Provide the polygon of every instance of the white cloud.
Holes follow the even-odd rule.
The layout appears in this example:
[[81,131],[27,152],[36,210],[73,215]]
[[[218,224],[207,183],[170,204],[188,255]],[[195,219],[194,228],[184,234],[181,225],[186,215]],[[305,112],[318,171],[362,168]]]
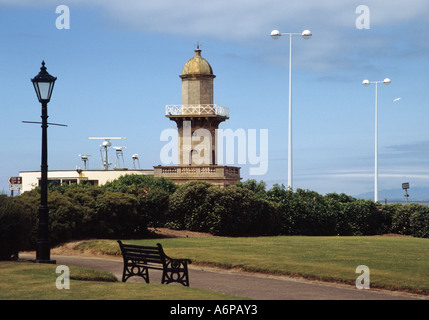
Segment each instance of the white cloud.
[[[262,1],[258,0],[213,0],[209,1],[193,0],[124,0],[120,1],[112,0],[37,0],[0,0],[0,4],[20,6],[47,6],[68,5],[72,8],[74,4],[79,5],[98,6],[106,11],[114,19],[143,31],[190,36],[206,35],[221,39],[230,39],[239,40],[245,38],[253,38],[257,35],[267,34],[274,28],[279,28],[291,29],[286,32],[301,32],[301,28],[312,27],[328,32],[341,33],[342,28],[355,28],[355,21],[359,14],[355,12],[357,6],[361,4],[355,0],[327,0],[323,1],[313,0],[295,0],[291,1],[277,0]],[[420,19],[425,20],[429,10],[429,3],[425,0],[413,0],[412,3],[399,0],[382,1],[368,0],[364,3],[370,10],[371,28],[382,26],[395,26]]]
[[[198,40],[207,39],[243,43],[259,51],[269,61],[283,60],[288,45],[285,40],[282,44],[269,38],[269,34],[274,28],[284,32],[300,32],[305,29],[310,29],[313,33],[312,39],[308,42],[294,46],[296,64],[310,68],[315,71],[324,71],[331,68],[342,69],[346,66],[372,66],[371,60],[380,56],[380,52],[391,53],[401,40],[406,42],[407,52],[416,52],[412,46],[425,46],[427,37],[420,32],[412,34],[405,23],[413,23],[415,30],[420,25],[422,29],[427,29],[426,17],[429,13],[429,3],[425,0],[413,0],[412,3],[398,0],[384,1],[370,0],[364,1],[370,12],[370,30],[357,30],[355,24],[357,16],[356,7],[361,4],[355,0],[295,0],[291,1],[277,0],[262,1],[258,0],[213,0],[209,1],[195,0],[124,0],[120,1],[106,0],[37,0],[0,0],[0,4],[27,6],[55,6],[62,4],[69,6],[73,17],[73,6],[77,4],[81,8],[86,6],[97,7],[112,23],[120,28],[126,27],[138,31],[162,36],[169,35],[188,37]],[[385,28],[392,28],[391,34]]]
[[[163,35],[175,35],[200,39],[210,39],[233,42],[243,43],[263,53],[267,58],[274,61],[283,59],[288,47],[287,41],[280,42],[271,40],[269,34],[274,28],[284,32],[300,32],[305,29],[310,29],[314,34],[310,41],[294,45],[294,49],[297,53],[294,57],[296,65],[306,66],[314,71],[322,72],[329,69],[342,69],[349,66],[367,67],[373,65],[371,61],[380,57],[380,52],[387,54],[394,52],[399,43],[404,42],[408,52],[419,43],[412,42],[404,23],[420,23],[427,28],[426,17],[429,12],[429,3],[425,0],[414,0],[412,4],[398,0],[390,1],[380,1],[370,0],[365,2],[370,10],[370,30],[356,30],[355,21],[358,16],[355,11],[359,3],[354,0],[333,0],[325,1],[307,0],[293,1],[273,0],[269,1],[249,0],[217,0],[211,1],[189,0],[178,1],[172,0],[143,1],[135,0],[115,1],[99,0],[99,5],[105,8],[111,18],[121,24],[140,31]],[[396,29],[391,34],[387,29]]]
[[[148,30],[163,33],[173,33],[187,35],[206,33],[214,37],[231,39],[253,38],[255,34],[263,34],[275,27],[292,28],[297,26],[299,32],[305,25],[321,27],[327,30],[331,30],[339,28],[355,28],[355,20],[358,15],[355,10],[359,4],[354,0],[337,0],[323,1],[309,0],[291,1],[273,0],[269,1],[249,0],[215,0],[211,1],[189,0],[161,0],[151,1],[129,0],[118,1],[98,0],[98,4],[106,8],[112,15],[126,23]],[[412,4],[403,1],[395,0],[386,2],[371,0],[365,2],[370,10],[371,26],[376,27],[382,25],[396,25],[418,19],[424,19],[429,10],[429,4],[424,0],[413,0]],[[80,0],[74,0],[69,2],[80,2]]]

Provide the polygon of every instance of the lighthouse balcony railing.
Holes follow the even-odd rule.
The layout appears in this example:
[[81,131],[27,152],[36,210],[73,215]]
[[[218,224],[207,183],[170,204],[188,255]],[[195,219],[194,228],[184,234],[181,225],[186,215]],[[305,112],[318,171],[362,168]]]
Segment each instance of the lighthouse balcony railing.
[[214,115],[226,117],[229,117],[229,109],[230,108],[214,104],[201,104],[197,105],[166,105],[166,116],[176,116],[197,115]]

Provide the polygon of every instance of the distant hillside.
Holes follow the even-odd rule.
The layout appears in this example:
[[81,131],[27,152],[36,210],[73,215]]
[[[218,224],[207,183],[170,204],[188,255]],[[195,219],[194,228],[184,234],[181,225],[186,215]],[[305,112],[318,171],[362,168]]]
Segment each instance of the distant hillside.
[[[405,202],[405,190],[399,188],[397,189],[379,190],[379,201],[383,203],[387,198],[387,202]],[[429,201],[429,188],[421,188],[415,187],[417,188],[411,188],[406,191],[409,195],[408,202],[418,202]],[[374,191],[370,192],[364,193],[362,194],[353,196],[360,199],[365,199],[374,200]]]

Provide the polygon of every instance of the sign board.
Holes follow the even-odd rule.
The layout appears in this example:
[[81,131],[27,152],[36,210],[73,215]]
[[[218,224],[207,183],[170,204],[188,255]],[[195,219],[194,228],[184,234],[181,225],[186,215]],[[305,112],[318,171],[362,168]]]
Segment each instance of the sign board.
[[409,183],[402,183],[402,188],[405,189],[409,189]]
[[10,190],[13,191],[20,190],[22,189],[22,185],[18,185],[15,184],[11,185],[10,186]]
[[19,190],[22,189],[22,177],[10,177],[8,180],[8,181],[10,185],[10,189],[11,191],[15,190]]
[[9,184],[13,184],[12,185],[16,184],[21,185],[22,183],[22,177],[10,177],[8,180]]

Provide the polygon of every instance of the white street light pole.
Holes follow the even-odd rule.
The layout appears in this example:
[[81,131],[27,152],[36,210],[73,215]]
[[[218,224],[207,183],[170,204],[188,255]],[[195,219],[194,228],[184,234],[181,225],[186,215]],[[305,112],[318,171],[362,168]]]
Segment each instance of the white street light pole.
[[301,33],[281,33],[277,30],[273,30],[271,33],[271,37],[276,40],[283,35],[289,35],[290,40],[289,61],[289,122],[288,145],[288,188],[293,191],[292,167],[292,35],[300,35],[305,39],[309,39],[312,35],[310,30],[305,30]]
[[386,78],[382,81],[378,81],[370,82],[369,80],[365,80],[361,83],[365,86],[369,86],[372,83],[376,84],[375,85],[375,167],[374,188],[374,201],[378,203],[378,83],[383,83],[388,86],[391,82],[390,78]]

